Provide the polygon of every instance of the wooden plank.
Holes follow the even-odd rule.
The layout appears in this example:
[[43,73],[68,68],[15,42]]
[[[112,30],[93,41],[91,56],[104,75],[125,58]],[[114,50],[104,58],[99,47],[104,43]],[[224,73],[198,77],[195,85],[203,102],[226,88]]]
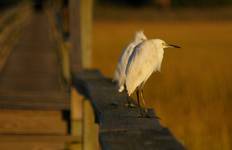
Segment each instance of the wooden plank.
[[[184,148],[175,138],[167,128],[163,127],[160,123],[158,118],[155,113],[151,108],[147,113],[146,117],[140,117],[140,110],[137,105],[135,108],[130,108],[126,107],[127,99],[126,93],[118,93],[116,86],[111,79],[107,79],[97,71],[90,71],[86,70],[74,76],[74,83],[78,90],[89,99],[94,109],[95,116],[95,120],[99,125],[100,142],[103,150],[136,150],[145,149],[170,150],[168,149],[177,150],[184,150]],[[128,99],[133,103],[134,102],[132,99]]]
[[71,121],[70,119],[71,127],[70,133],[72,136],[76,136],[82,140],[82,142],[80,143],[73,143],[69,144],[69,149],[72,150],[79,150],[83,149],[83,96],[78,93],[74,88],[71,88]]
[[100,136],[100,141],[103,150],[154,150],[184,150],[184,147],[175,139],[173,137],[167,129],[163,129],[167,131],[158,132],[153,130],[139,130],[115,132],[111,132],[101,133]]
[[72,144],[78,145],[81,141],[81,139],[80,138],[76,136],[64,135],[34,135],[36,134],[31,135],[25,134],[27,135],[20,135],[10,134],[12,135],[6,134],[8,135],[0,135],[0,149],[7,150],[16,150],[14,149],[21,150],[33,150],[37,149],[42,150],[53,150],[70,149],[70,145],[74,145]]
[[29,142],[49,142],[53,143],[66,142],[73,142],[77,143],[81,142],[81,140],[80,138],[76,136],[64,135],[38,135],[32,134],[34,135],[26,134],[19,134],[21,135],[13,134],[6,134],[4,135],[0,135],[0,146],[1,144],[1,143],[12,142],[31,143]]
[[16,91],[9,91],[5,90],[7,91],[0,91],[0,108],[9,109],[29,109],[52,110],[69,110],[70,108],[70,102],[69,97],[66,97],[65,95],[58,93],[43,93],[38,91],[36,92],[21,91],[14,92]]
[[0,75],[0,108],[29,109],[41,109],[64,110],[69,110],[70,106],[70,93],[69,86],[65,84],[62,79],[61,67],[58,61],[57,55],[55,49],[55,44],[54,40],[50,36],[50,30],[47,17],[42,13],[33,13],[31,19],[28,24],[23,30],[23,34],[19,37],[19,41],[14,48],[7,61]]
[[52,99],[43,99],[46,101],[41,101],[40,103],[40,99],[19,99],[14,97],[13,99],[9,100],[10,99],[6,100],[5,99],[0,101],[0,108],[3,109],[24,109],[29,110],[33,109],[38,110],[69,110],[70,108],[70,104],[68,99],[64,102],[63,103],[64,99],[60,99],[62,100],[59,102],[55,102],[58,100],[56,100],[52,102],[48,102],[54,100]]
[[[4,20],[0,20],[0,71],[1,71],[13,47],[14,47],[21,32],[21,28],[23,28],[28,21],[30,17],[30,8],[24,9],[20,7],[18,7],[11,10],[10,9],[9,14],[7,13],[2,19]],[[22,13],[17,13],[20,12]],[[22,12],[23,10],[23,14]]]
[[82,96],[78,93],[77,92],[74,88],[72,88],[71,99],[71,135],[73,135],[77,136],[81,138],[83,138],[83,98],[84,100],[83,96]]
[[18,141],[14,142],[0,142],[0,149],[3,150],[62,150],[67,149],[67,147],[65,143],[63,142],[49,142],[49,140],[46,142],[16,142]]
[[[139,110],[135,111],[126,111],[126,109],[125,109],[121,111],[119,110],[112,113],[110,111],[104,112],[103,113],[104,115],[105,116],[100,118],[100,124],[101,132],[119,131],[136,130],[155,130],[159,131],[163,129],[157,119],[151,117],[147,118],[143,117],[140,117],[140,112]],[[121,115],[124,113],[125,113],[125,115]]]
[[99,150],[100,148],[98,142],[99,144],[98,133],[98,126],[95,122],[93,109],[89,101],[85,100],[84,103],[84,118],[83,127],[84,125],[83,132],[83,150]]
[[46,134],[55,135],[66,135],[68,132],[68,127],[67,118],[64,118],[63,113],[60,111],[51,111],[31,110],[17,110],[1,109],[0,112],[0,135],[3,134],[39,134],[44,135],[42,134],[48,135]]
[[92,20],[92,13],[93,1],[91,0],[70,0],[69,2],[70,22],[70,26],[71,46],[72,44],[71,53],[71,71],[74,72],[78,72],[83,68],[89,68],[91,65],[91,47],[92,45],[91,40]]
[[70,47],[70,43],[64,40],[63,36],[63,32],[59,32],[61,31],[58,28],[56,19],[55,21],[55,16],[54,12],[50,11],[47,12],[49,20],[51,27],[51,29],[53,37],[55,40],[57,47],[60,61],[61,61],[63,77],[68,85],[71,81],[70,62],[70,58],[69,53]]
[[81,44],[82,56],[82,60],[83,68],[90,68],[91,66],[92,61],[91,57],[92,53],[92,22],[93,4],[93,0],[80,0],[80,19],[81,37]]
[[71,56],[70,58],[71,72],[77,72],[81,70],[82,68],[82,56],[81,41],[80,32],[81,34],[80,21],[80,12],[79,14],[80,9],[79,9],[80,7],[79,2],[80,4],[80,0],[70,0],[69,3],[70,28],[70,40],[71,44],[70,55]]

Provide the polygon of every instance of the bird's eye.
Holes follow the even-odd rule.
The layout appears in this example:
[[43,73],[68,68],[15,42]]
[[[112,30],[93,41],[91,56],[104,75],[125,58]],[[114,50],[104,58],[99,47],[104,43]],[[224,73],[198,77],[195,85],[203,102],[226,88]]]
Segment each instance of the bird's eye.
[[163,41],[162,45],[165,46],[165,43]]

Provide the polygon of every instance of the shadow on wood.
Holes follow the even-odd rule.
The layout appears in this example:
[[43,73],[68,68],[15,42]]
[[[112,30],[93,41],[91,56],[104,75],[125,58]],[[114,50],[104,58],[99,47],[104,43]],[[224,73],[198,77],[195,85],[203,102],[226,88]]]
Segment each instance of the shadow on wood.
[[153,149],[160,150],[184,150],[185,148],[179,143],[168,129],[162,126],[157,118],[153,109],[149,109],[148,114],[151,117],[145,118],[137,117],[141,114],[137,105],[135,108],[130,108],[126,107],[127,100],[127,96],[125,92],[119,93],[116,86],[111,79],[105,78],[99,71],[95,70],[86,70],[74,75],[73,78],[73,83],[77,90],[91,101],[95,114],[95,120],[99,125],[99,132],[100,144],[103,150],[139,150],[144,149],[149,150]]

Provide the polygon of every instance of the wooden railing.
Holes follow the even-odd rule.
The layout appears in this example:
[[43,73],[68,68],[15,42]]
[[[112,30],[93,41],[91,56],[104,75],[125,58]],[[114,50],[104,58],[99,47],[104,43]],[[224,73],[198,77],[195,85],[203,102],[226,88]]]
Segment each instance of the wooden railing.
[[14,46],[17,40],[21,30],[26,23],[29,18],[30,14],[30,10],[28,5],[19,5],[19,6],[12,8],[9,10],[5,10],[5,11],[1,17],[0,20],[0,71],[1,71],[13,46]]
[[[178,142],[169,130],[169,129],[161,125],[158,118],[155,113],[154,109],[148,109],[148,117],[140,117],[140,111],[138,105],[134,108],[130,108],[126,107],[127,98],[126,93],[118,93],[116,86],[111,79],[105,78],[99,71],[95,70],[87,70],[89,71],[84,71],[77,74],[73,77],[73,83],[79,93],[80,93],[90,100],[92,107],[94,111],[95,121],[99,126],[99,139],[100,145],[103,150],[169,150],[185,150],[181,143]],[[133,102],[132,98],[131,100],[132,104]]]
[[47,10],[47,13],[49,21],[51,28],[53,38],[56,43],[58,55],[60,61],[62,73],[64,81],[68,84],[70,84],[71,80],[70,69],[70,60],[69,56],[70,46],[69,42],[64,39],[63,35],[60,30],[59,32],[58,25],[60,25],[60,22],[57,22],[56,17],[56,16],[55,12],[51,11],[52,10]]
[[[70,0],[69,8],[70,30],[70,41],[68,41],[71,47],[64,47],[64,39],[61,33],[59,33],[54,25],[54,14],[50,13],[51,23],[53,27],[54,36],[60,48],[61,55],[64,66],[63,71],[63,75],[68,74],[68,81],[71,81],[71,92],[76,94],[71,94],[71,134],[80,138],[78,145],[73,144],[74,149],[94,150],[98,148],[98,142],[100,145],[100,149],[105,150],[183,150],[185,149],[181,143],[173,136],[169,129],[161,125],[153,109],[148,109],[147,117],[140,117],[140,109],[131,98],[130,102],[135,104],[136,108],[128,108],[126,105],[127,101],[127,97],[126,93],[119,93],[116,84],[112,82],[112,80],[103,76],[98,70],[84,70],[90,67],[91,59],[90,55],[91,51],[91,18],[92,0],[82,0],[78,1],[74,0]],[[70,61],[70,67],[68,64]]]

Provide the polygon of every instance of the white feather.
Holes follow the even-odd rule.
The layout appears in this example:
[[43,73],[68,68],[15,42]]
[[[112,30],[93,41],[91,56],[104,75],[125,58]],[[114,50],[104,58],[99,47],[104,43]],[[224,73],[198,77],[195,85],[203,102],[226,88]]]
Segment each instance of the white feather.
[[164,46],[165,42],[159,39],[153,39],[151,40],[147,40],[143,42],[135,48],[129,59],[126,69],[126,79],[125,79],[127,91],[129,96],[135,91],[137,87],[142,86],[144,85],[147,80],[154,71],[160,71],[161,67],[162,59],[163,61]]
[[124,49],[122,54],[117,65],[114,75],[114,80],[117,81],[119,89],[119,92],[122,92],[124,89],[126,75],[125,70],[126,72],[126,67],[128,63],[128,61],[135,47],[142,42],[147,39],[143,32],[141,31],[137,32],[136,32],[135,36],[134,41],[133,41]]

